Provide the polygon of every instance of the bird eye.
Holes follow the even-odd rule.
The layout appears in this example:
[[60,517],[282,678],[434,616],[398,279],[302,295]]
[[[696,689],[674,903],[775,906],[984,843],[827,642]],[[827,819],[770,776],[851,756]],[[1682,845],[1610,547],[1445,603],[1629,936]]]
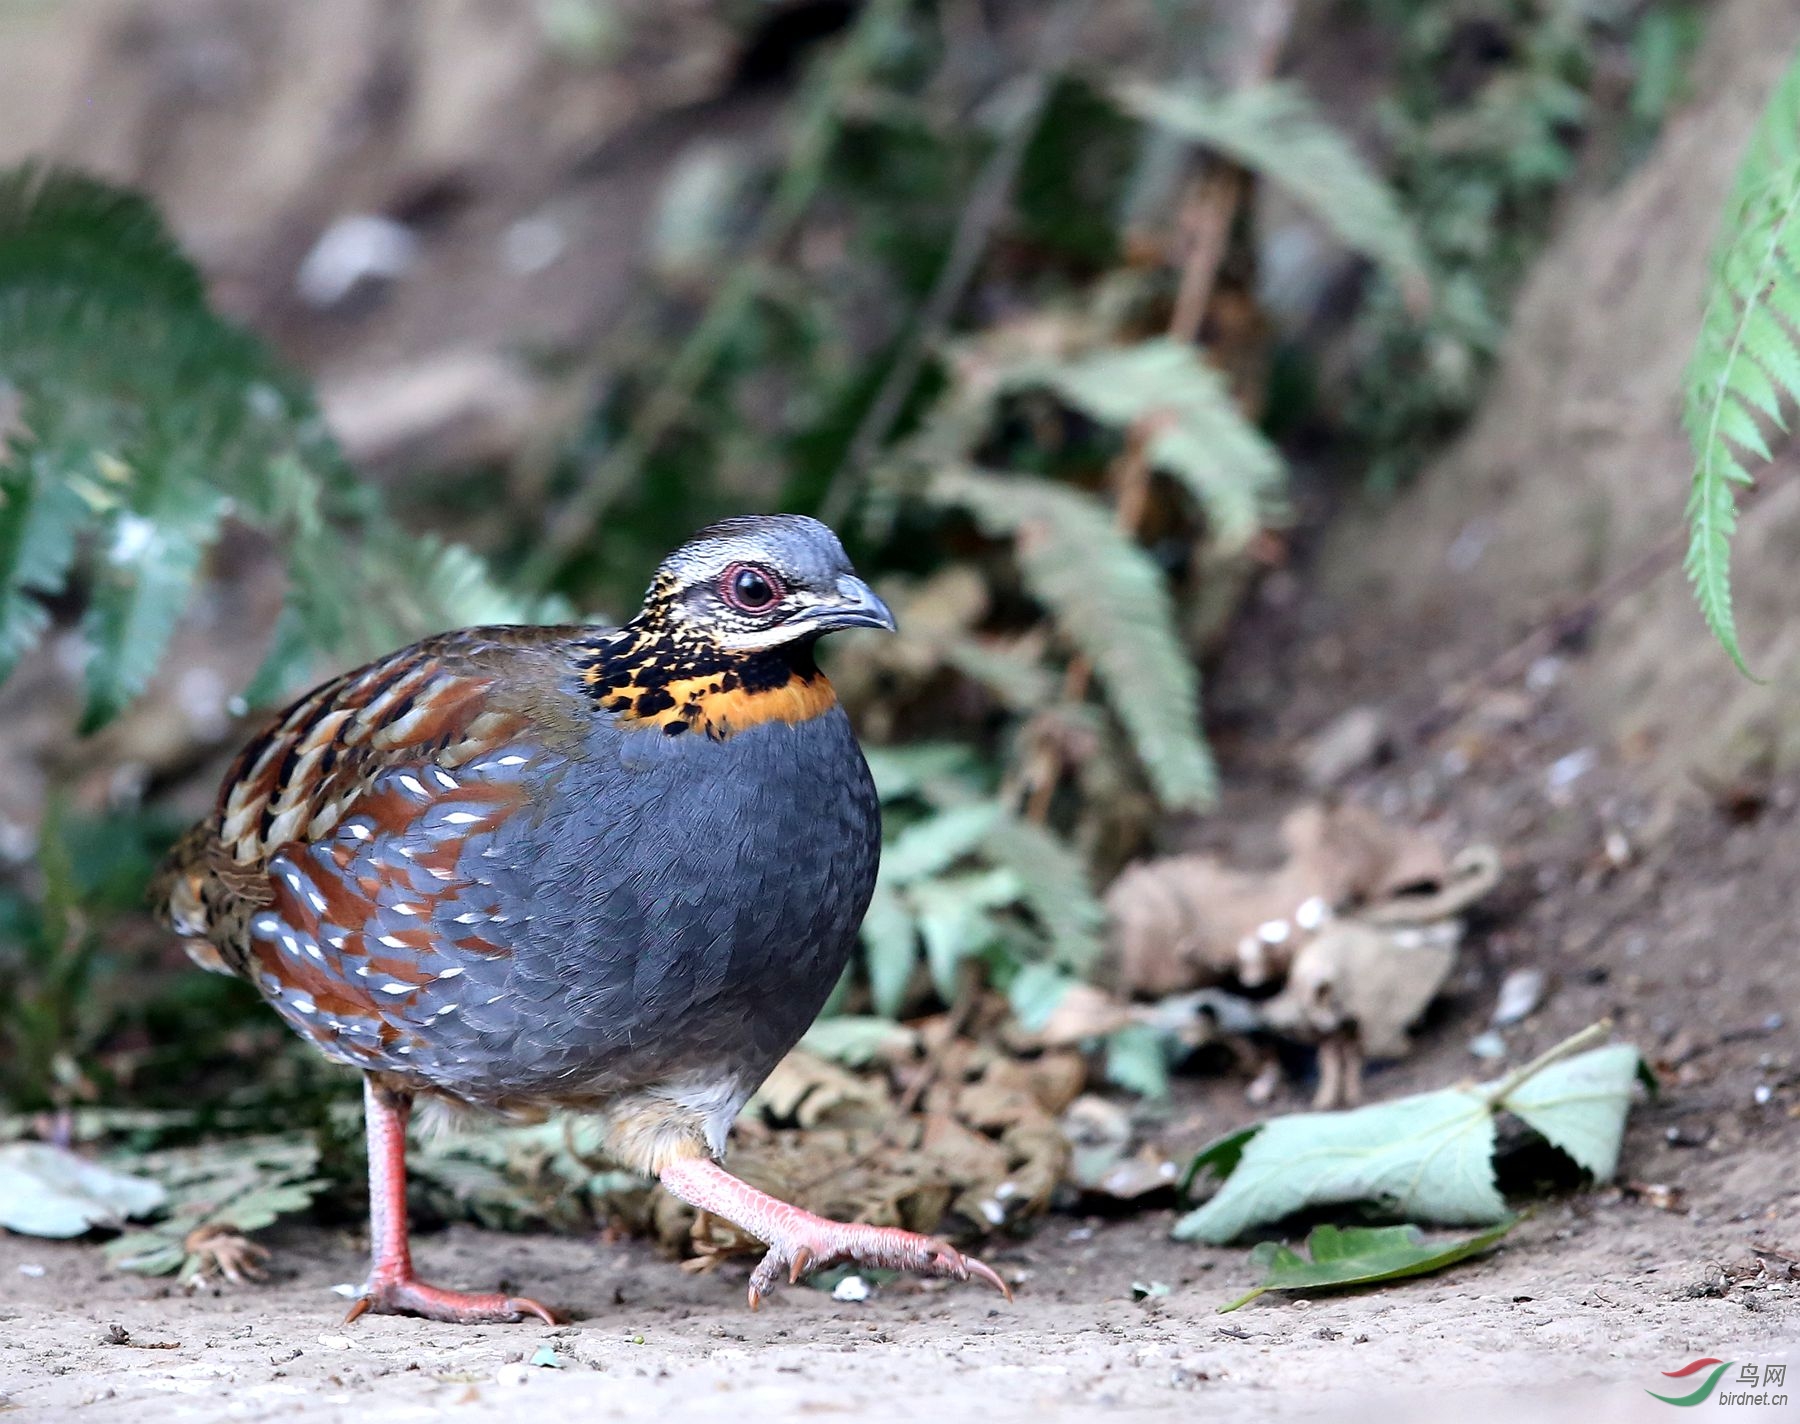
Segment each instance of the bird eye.
[[734,564],[725,570],[720,581],[721,591],[725,601],[733,608],[745,613],[759,613],[767,611],[781,597],[782,589],[779,579],[766,571],[746,564]]

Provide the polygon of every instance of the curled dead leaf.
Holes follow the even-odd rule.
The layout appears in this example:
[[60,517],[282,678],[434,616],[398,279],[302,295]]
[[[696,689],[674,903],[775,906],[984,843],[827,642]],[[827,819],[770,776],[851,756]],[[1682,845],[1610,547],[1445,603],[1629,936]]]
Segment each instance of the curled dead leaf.
[[1235,979],[1250,987],[1282,981],[1300,949],[1332,916],[1355,909],[1371,918],[1416,923],[1452,915],[1492,887],[1499,874],[1498,856],[1487,848],[1471,848],[1452,862],[1430,836],[1393,826],[1366,809],[1349,805],[1331,808],[1315,803],[1297,808],[1282,824],[1289,857],[1270,872],[1244,872],[1208,855],[1175,856],[1142,863],[1123,872],[1106,896],[1116,985],[1128,995],[1161,996]]
[[1336,920],[1299,950],[1284,988],[1262,1007],[1268,1026],[1298,1041],[1316,1041],[1340,1030],[1355,1029],[1365,1054],[1378,1058],[1401,1057],[1410,1049],[1405,1030],[1420,1017],[1449,974],[1461,936],[1460,922],[1448,920],[1429,925],[1397,927],[1374,925],[1358,920]]

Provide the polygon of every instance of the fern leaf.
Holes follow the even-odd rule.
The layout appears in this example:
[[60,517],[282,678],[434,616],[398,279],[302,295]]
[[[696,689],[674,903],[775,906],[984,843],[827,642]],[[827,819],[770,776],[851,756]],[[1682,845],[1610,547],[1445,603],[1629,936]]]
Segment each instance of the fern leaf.
[[119,713],[150,679],[186,605],[207,544],[214,539],[225,505],[218,492],[165,471],[160,478],[139,485],[133,507],[119,511],[102,526],[100,568],[83,628],[88,648],[87,680],[88,698],[81,730],[97,729]]
[[1087,971],[1100,960],[1105,911],[1091,889],[1085,863],[1064,841],[1042,827],[1009,815],[995,824],[986,846],[987,854],[1015,877],[1020,901],[1028,908],[1048,941],[1051,961],[1066,970]]
[[918,928],[934,990],[947,1003],[956,999],[961,964],[990,947],[1000,936],[992,911],[1006,906],[1018,897],[1018,884],[1009,871],[993,870],[934,879],[915,886],[908,896],[916,907]]
[[1384,268],[1415,306],[1428,299],[1430,286],[1419,240],[1391,191],[1333,125],[1324,120],[1298,90],[1286,84],[1264,84],[1221,95],[1191,86],[1167,87],[1128,81],[1113,90],[1121,106],[1138,119],[1212,150],[1285,189],[1319,218],[1346,246]]
[[1750,675],[1740,646],[1732,600],[1730,559],[1737,514],[1736,489],[1753,483],[1744,459],[1772,459],[1764,424],[1785,428],[1782,406],[1800,400],[1800,279],[1794,263],[1800,240],[1800,63],[1797,59],[1777,85],[1741,164],[1713,259],[1711,285],[1695,354],[1689,366],[1683,419],[1697,458],[1687,508],[1689,542],[1684,567],[1707,625],[1741,672]]
[[885,804],[915,795],[934,801],[940,788],[948,788],[967,796],[972,790],[980,759],[975,749],[965,744],[950,742],[920,742],[901,746],[864,748],[880,801]]
[[332,442],[306,389],[275,362],[255,338],[215,315],[206,304],[203,283],[144,198],[79,175],[29,166],[0,172],[0,677],[36,641],[49,621],[41,600],[64,589],[84,543],[95,550],[94,593],[82,630],[88,642],[88,729],[120,710],[153,673],[226,511],[273,536],[287,560],[291,588],[275,651],[253,683],[257,694],[277,697],[326,659],[342,665],[447,626],[566,617],[562,604],[507,597],[469,550],[414,535],[393,523]]
[[912,915],[884,875],[877,884],[860,930],[867,967],[871,995],[876,1013],[891,1019],[902,1009],[918,956],[917,928]]
[[959,966],[973,955],[994,959],[1003,974],[1039,965],[1059,976],[1090,967],[1099,957],[1104,911],[1091,892],[1081,858],[1051,833],[1015,818],[997,800],[986,798],[951,803],[898,831],[884,849],[880,878],[861,932],[871,993],[877,1012],[890,1017],[899,1012],[922,956],[938,994],[948,1001],[956,995]]
[[966,508],[989,534],[1013,539],[1023,579],[1066,636],[1091,661],[1117,717],[1124,726],[1159,798],[1170,807],[1190,808],[1208,805],[1216,794],[1216,772],[1199,730],[1198,675],[1177,637],[1173,608],[1159,571],[1142,550],[1116,528],[1109,511],[1087,494],[1045,481],[1004,476],[967,468],[939,473],[930,487],[931,497],[942,504]]
[[1066,994],[1082,980],[1041,961],[1024,964],[1006,986],[1007,999],[1014,1016],[1027,1032],[1035,1033],[1046,1025]]
[[74,488],[55,474],[35,452],[15,451],[15,461],[10,468],[0,465],[0,680],[10,673],[20,657],[36,645],[48,623],[49,616],[39,597],[60,589],[75,558],[77,534],[90,512]]
[[903,829],[883,851],[882,878],[897,886],[912,885],[942,874],[959,861],[968,856],[984,843],[1002,814],[996,802],[984,801],[951,807]]
[[1192,344],[1156,338],[1136,345],[1105,349],[1067,361],[1025,363],[1014,368],[1005,382],[1012,387],[1046,386],[1095,421],[1123,428],[1141,425],[1154,431],[1147,451],[1152,466],[1179,478],[1200,502],[1210,521],[1215,546],[1225,553],[1239,552],[1264,528],[1281,517],[1280,489],[1286,466],[1279,452],[1243,415],[1220,377]]
[[1108,1081],[1148,1099],[1159,1100],[1167,1097],[1169,1089],[1167,1052],[1161,1035],[1148,1025],[1132,1024],[1113,1031],[1106,1039],[1105,1075]]

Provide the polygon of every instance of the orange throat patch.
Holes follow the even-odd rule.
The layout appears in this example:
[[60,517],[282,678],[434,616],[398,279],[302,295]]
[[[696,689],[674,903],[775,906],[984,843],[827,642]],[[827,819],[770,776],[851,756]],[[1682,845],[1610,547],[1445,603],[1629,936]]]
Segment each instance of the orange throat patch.
[[764,655],[746,659],[733,659],[647,640],[601,650],[582,670],[582,679],[595,703],[627,725],[657,729],[670,736],[693,732],[718,741],[767,722],[798,724],[822,715],[838,703],[835,690],[804,649],[798,656]]
[[[660,698],[650,698],[654,710],[644,711],[648,690],[636,693],[631,710],[619,709],[623,720],[660,727],[668,736],[691,730],[718,741],[762,723],[777,721],[792,725],[813,719],[837,704],[835,690],[822,673],[814,673],[809,679],[796,675],[774,688],[751,689],[740,683],[724,687],[719,675],[704,675],[672,681],[662,690],[671,700],[670,706],[660,707]],[[619,696],[632,695],[632,688],[619,689]]]

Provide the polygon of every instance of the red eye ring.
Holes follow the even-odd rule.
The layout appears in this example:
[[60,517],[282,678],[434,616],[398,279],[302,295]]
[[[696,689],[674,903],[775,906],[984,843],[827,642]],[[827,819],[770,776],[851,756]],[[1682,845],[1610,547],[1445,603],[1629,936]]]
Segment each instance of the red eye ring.
[[732,563],[720,574],[718,586],[721,598],[734,610],[749,614],[765,613],[779,602],[785,591],[782,581],[768,569],[748,563]]

